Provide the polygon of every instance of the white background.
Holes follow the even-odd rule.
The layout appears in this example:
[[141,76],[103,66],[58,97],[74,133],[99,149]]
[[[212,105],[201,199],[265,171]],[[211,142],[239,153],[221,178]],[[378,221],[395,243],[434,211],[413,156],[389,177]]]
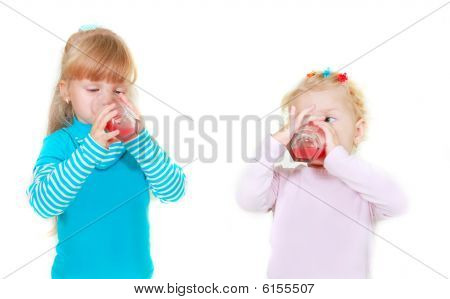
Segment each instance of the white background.
[[[309,71],[329,67],[334,71],[346,65],[442,5],[444,1],[308,1],[146,1],[76,1],[71,4],[60,1],[3,1],[33,21],[0,4],[0,77],[3,109],[0,119],[2,129],[0,223],[2,241],[0,260],[0,275],[5,276],[55,245],[57,240],[46,236],[52,224],[36,215],[28,204],[25,191],[31,179],[32,168],[39,152],[47,123],[47,115],[64,43],[54,35],[66,40],[80,25],[94,23],[111,29],[123,37],[134,54],[138,69],[139,100],[141,113],[159,118],[170,117],[169,126],[160,125],[173,140],[173,120],[179,114],[153,98],[150,93],[194,119],[193,130],[184,129],[181,137],[195,138],[195,158],[200,144],[206,144],[198,135],[198,119],[203,115],[255,115],[262,116],[277,108],[282,97]],[[376,228],[377,233],[398,246],[401,250],[375,237],[371,276],[378,279],[439,279],[443,278],[419,262],[415,258],[446,276],[450,275],[448,170],[450,166],[449,115],[449,27],[450,4],[442,9],[343,69],[361,86],[366,95],[369,114],[369,133],[359,152],[364,158],[389,171],[403,187],[409,197],[409,209],[406,215],[382,222]],[[245,164],[240,157],[241,145],[240,122],[234,121],[231,140],[227,143],[225,122],[220,121],[217,133],[207,129],[219,146],[219,157],[215,163],[193,162],[184,169],[189,180],[186,198],[177,204],[164,205],[152,200],[150,210],[152,256],[155,264],[154,277],[160,279],[264,279],[269,253],[270,214],[250,214],[239,209],[234,198],[236,179]],[[49,277],[54,254],[51,250],[12,275],[8,279],[31,279]],[[175,150],[188,154],[184,141],[177,147],[157,137],[173,157]],[[232,162],[226,160],[226,147],[231,142],[233,150]],[[252,146],[258,139],[249,132],[248,143]]]

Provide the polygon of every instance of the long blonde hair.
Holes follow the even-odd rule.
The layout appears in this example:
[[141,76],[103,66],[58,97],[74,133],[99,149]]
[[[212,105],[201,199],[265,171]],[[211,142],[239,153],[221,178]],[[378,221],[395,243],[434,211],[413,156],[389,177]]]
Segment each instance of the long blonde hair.
[[[128,97],[132,100],[134,91],[133,87],[137,77],[137,73],[136,66],[130,51],[122,38],[110,30],[103,28],[97,28],[89,30],[80,30],[70,36],[65,46],[61,62],[60,76],[55,87],[48,118],[47,136],[62,128],[70,126],[73,122],[74,112],[71,103],[67,103],[61,96],[59,85],[62,80],[66,81],[88,79],[92,81],[123,82],[127,81],[130,85]],[[56,223],[48,235],[53,235],[57,232],[56,225],[57,217],[53,217]]]

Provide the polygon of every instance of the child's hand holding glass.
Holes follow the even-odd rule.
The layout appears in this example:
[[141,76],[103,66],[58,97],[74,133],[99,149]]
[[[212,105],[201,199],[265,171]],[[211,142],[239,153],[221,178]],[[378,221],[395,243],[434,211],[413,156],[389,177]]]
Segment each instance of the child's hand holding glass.
[[295,112],[295,106],[290,106],[289,120],[289,124],[272,136],[287,147],[294,161],[301,162],[305,162],[309,165],[322,165],[326,156],[338,145],[340,144],[338,136],[334,127],[327,121],[327,117],[323,115],[314,115],[315,105],[312,105],[302,110],[296,117]]
[[336,131],[334,127],[328,122],[320,120],[316,120],[312,122],[314,123],[313,124],[320,128],[321,128],[324,133],[325,137],[325,145],[326,155],[328,155],[336,146],[340,145],[339,139]]
[[92,126],[90,133],[91,137],[100,145],[105,148],[109,148],[109,145],[116,141],[115,137],[119,135],[120,131],[118,130],[114,130],[109,132],[105,132],[105,128],[108,121],[109,121],[119,113],[116,109],[116,103],[112,103],[103,107],[97,115]]
[[131,110],[134,115],[134,116],[138,123],[138,133],[141,132],[145,125],[141,118],[141,114],[139,110],[135,104],[127,98],[125,94],[118,94],[118,96],[117,96],[120,101],[127,106],[127,108]]
[[[289,122],[279,131],[272,136],[283,145],[287,146],[292,138],[295,132],[297,132],[304,121],[308,114],[315,110],[315,105],[312,105],[307,108],[303,110],[296,116],[296,108],[292,105],[289,110]],[[323,120],[326,118],[323,116],[314,115],[316,116],[309,116],[308,121],[317,120]]]
[[136,137],[143,128],[143,123],[140,118],[140,113],[138,109],[127,99],[125,95],[121,94],[115,94],[114,99],[118,113],[115,117],[111,118],[106,124],[105,131],[111,132],[115,130],[119,130],[119,134],[117,135],[117,139],[123,142],[128,141]]

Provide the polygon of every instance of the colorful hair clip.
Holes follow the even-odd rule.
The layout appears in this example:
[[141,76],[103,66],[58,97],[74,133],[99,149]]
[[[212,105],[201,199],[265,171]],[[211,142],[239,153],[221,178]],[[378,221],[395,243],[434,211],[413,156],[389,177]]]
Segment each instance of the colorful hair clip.
[[315,72],[311,72],[307,74],[308,79],[309,78],[313,77],[316,73]]
[[93,24],[87,24],[80,26],[79,31],[86,31],[93,30],[97,28],[97,25]]
[[337,76],[337,80],[342,83],[343,83],[348,80],[347,73],[339,73]]
[[328,67],[327,69],[322,72],[323,79],[324,78],[326,78],[330,76],[331,74],[330,68]]

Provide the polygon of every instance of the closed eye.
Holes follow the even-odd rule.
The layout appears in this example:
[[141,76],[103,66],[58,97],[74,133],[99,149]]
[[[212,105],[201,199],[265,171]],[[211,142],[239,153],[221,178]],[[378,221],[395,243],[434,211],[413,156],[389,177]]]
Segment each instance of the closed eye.
[[89,92],[95,92],[99,90],[100,89],[88,89]]

